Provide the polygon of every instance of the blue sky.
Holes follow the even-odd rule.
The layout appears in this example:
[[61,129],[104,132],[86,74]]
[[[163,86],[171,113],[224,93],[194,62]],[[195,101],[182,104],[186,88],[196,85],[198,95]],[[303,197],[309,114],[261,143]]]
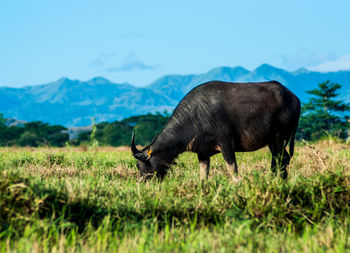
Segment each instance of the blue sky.
[[333,71],[350,68],[350,0],[344,0],[295,0],[291,1],[259,0],[227,0],[205,1],[117,0],[112,1],[66,0],[55,1],[39,0],[0,0],[0,86],[16,87],[47,83],[63,77],[82,80],[87,80],[97,76],[102,76],[115,82],[127,82],[139,86],[146,85],[165,74],[190,74],[203,73],[217,66],[235,66],[239,65],[251,70],[264,63],[291,70],[302,67],[322,71]]

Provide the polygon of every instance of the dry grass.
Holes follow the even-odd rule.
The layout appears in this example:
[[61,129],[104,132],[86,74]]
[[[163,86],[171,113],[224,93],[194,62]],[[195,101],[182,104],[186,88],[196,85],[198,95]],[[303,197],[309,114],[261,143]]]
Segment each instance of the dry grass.
[[338,252],[350,250],[350,209],[348,204],[350,200],[350,144],[323,141],[319,143],[298,143],[289,168],[289,178],[284,181],[270,172],[270,155],[267,148],[251,153],[237,153],[239,174],[242,179],[239,183],[232,182],[227,175],[224,162],[221,155],[212,156],[209,178],[205,184],[200,183],[197,156],[188,152],[180,156],[166,178],[162,183],[156,181],[140,182],[135,160],[127,147],[116,148],[108,147],[94,149],[86,148],[0,148],[0,212],[0,251],[41,252],[141,252],[145,251],[172,252],[239,252],[254,251],[277,252],[333,251]]

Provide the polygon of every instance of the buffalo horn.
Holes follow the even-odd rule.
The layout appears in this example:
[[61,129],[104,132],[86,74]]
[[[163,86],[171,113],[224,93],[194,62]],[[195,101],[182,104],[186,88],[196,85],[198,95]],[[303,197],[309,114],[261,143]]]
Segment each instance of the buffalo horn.
[[141,153],[141,151],[137,149],[135,144],[134,137],[135,139],[135,134],[133,131],[132,135],[131,146],[131,150],[134,156],[139,153]]
[[134,157],[139,160],[143,161],[147,161],[148,159],[147,155],[143,152],[137,149],[135,143],[134,139],[135,135],[134,131],[132,135],[131,146],[131,150],[133,154]]

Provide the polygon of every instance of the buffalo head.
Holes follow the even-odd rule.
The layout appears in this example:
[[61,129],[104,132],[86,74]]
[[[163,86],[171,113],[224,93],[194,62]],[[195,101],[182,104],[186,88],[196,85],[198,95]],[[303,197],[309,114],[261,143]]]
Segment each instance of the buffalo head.
[[162,180],[165,175],[168,168],[169,167],[155,156],[153,155],[153,151],[151,148],[151,146],[147,146],[141,150],[138,150],[135,144],[135,143],[134,139],[135,135],[133,132],[132,136],[131,145],[131,150],[134,157],[138,160],[137,162],[137,166],[140,172],[140,176],[144,178],[145,179],[150,179],[154,177],[156,175],[158,179]]

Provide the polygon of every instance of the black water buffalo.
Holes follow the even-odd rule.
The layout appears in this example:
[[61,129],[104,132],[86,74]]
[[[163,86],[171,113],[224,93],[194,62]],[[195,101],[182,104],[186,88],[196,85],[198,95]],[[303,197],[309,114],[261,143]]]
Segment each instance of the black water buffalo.
[[[293,93],[277,81],[253,83],[233,83],[217,81],[213,81],[198,86],[189,92],[179,103],[168,122],[163,129],[154,139],[150,145],[141,150],[136,149],[133,133],[131,145],[132,154],[138,161],[138,166],[141,176],[147,178],[155,175],[162,179],[171,165],[179,154],[186,151],[192,151],[198,154],[201,179],[205,179],[209,174],[210,157],[217,153],[222,152],[229,173],[233,178],[237,171],[235,152],[254,151],[267,145],[272,153],[271,169],[275,172],[278,166],[281,170],[282,178],[288,177],[286,168],[294,151],[294,140],[300,113],[300,101]],[[285,149],[289,142],[289,154]]]

